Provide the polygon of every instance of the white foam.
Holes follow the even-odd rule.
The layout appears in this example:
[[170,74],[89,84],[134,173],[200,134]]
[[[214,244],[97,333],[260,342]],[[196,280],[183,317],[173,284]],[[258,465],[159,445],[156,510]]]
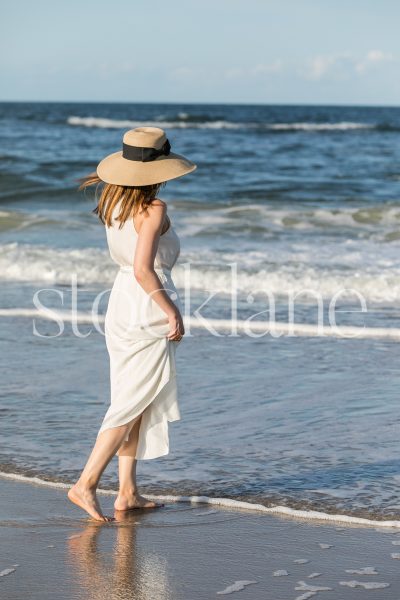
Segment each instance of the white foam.
[[314,572],[316,573],[312,573],[307,577],[311,579],[316,578],[322,575],[322,573]]
[[[310,244],[292,246],[290,250],[269,248],[268,258],[265,251],[241,252],[227,252],[222,255],[214,251],[202,251],[199,264],[199,253],[188,252],[181,257],[173,272],[173,279],[178,288],[184,289],[186,280],[190,276],[190,289],[231,296],[233,284],[242,297],[254,294],[269,294],[287,299],[293,295],[296,305],[306,302],[316,304],[315,294],[330,301],[339,291],[341,300],[358,301],[353,289],[367,301],[389,304],[400,304],[400,266],[398,246],[386,250],[386,255],[377,261],[375,245],[370,245],[362,251],[360,246],[349,242],[339,249],[340,256],[334,253],[336,247],[319,250],[319,263],[315,264],[315,252]],[[0,280],[7,281],[70,285],[73,277],[81,285],[112,286],[119,267],[112,261],[107,250],[97,248],[65,249],[27,244],[9,243],[0,246]],[[237,263],[237,273],[232,273],[231,263]],[[190,274],[187,269],[186,264],[190,264]]]
[[0,246],[0,280],[24,282],[41,282],[67,285],[71,283],[71,276],[76,277],[78,284],[86,284],[111,283],[114,279],[118,269],[110,259],[108,252],[97,248],[73,249],[58,249],[45,246],[39,246],[27,244],[10,243]]
[[307,559],[295,559],[293,562],[297,564],[307,564],[305,563],[311,562]]
[[355,569],[346,569],[345,572],[350,574],[363,575],[377,575],[379,574],[375,567],[363,567],[365,568]]
[[400,553],[391,553],[391,557],[394,559],[399,559],[400,561]]
[[372,129],[376,127],[376,125],[367,123],[355,122],[348,122],[344,121],[342,122],[333,122],[335,123],[327,122],[320,123],[312,122],[277,123],[269,125],[268,127],[273,130],[289,131],[292,130],[315,131],[343,131],[361,129]]
[[273,576],[275,577],[288,576],[289,574],[287,570],[281,569],[282,570],[277,570],[273,572]]
[[231,585],[225,588],[224,590],[215,592],[219,595],[231,594],[231,593],[243,590],[245,587],[249,585],[258,583],[257,581],[251,580],[239,580],[237,581],[236,581]]
[[330,591],[333,589],[332,588],[324,586],[314,586],[309,584],[304,581],[298,581],[297,586],[296,585],[295,590],[306,591],[315,592],[326,591]]
[[[189,329],[206,329],[210,331],[224,332],[228,335],[236,332],[248,333],[249,331],[253,332],[271,334],[277,337],[282,335],[310,337],[354,338],[361,339],[377,339],[400,340],[400,328],[370,328],[364,327],[342,326],[335,328],[310,324],[290,323],[262,321],[253,321],[249,324],[246,320],[228,319],[220,319],[189,317],[183,317],[187,336],[190,337]],[[19,308],[2,308],[0,312],[0,317],[7,318],[15,317],[43,319],[48,320],[79,323],[83,324],[100,325],[104,323],[104,315],[88,312],[73,312],[66,310]]]
[[[161,495],[147,495],[146,493],[145,497],[150,500],[166,502],[179,502],[195,504],[205,504],[223,507],[224,508],[259,512],[267,514],[283,515],[297,519],[311,521],[322,521],[352,525],[372,526],[379,531],[378,527],[383,528],[400,529],[400,520],[389,520],[381,521],[348,515],[334,514],[311,510],[293,509],[289,507],[277,505],[268,507],[260,504],[256,504],[227,498],[212,498],[205,496]],[[35,476],[31,477],[16,473],[0,472],[0,476],[11,480],[33,484],[42,485],[50,488],[61,489],[69,489],[71,484],[60,482],[54,482],[45,480]],[[104,495],[117,495],[117,491],[98,488],[98,493]],[[307,559],[298,559],[293,562],[303,563],[309,562]]]
[[154,126],[166,129],[238,129],[259,126],[256,124],[237,123],[221,120],[213,120],[201,122],[194,122],[184,119],[176,121],[153,120],[143,121],[124,119],[121,120],[89,116],[83,117],[71,115],[67,120],[68,125],[91,128],[112,129],[126,129],[147,126]]
[[319,547],[322,549],[328,549],[333,547],[333,545],[332,544],[322,543],[318,543]]
[[339,582],[340,585],[350,587],[350,588],[354,588],[359,587],[367,590],[370,589],[381,589],[389,587],[390,585],[389,583],[371,582],[362,582],[354,580],[350,580],[352,581],[343,581]]
[[324,123],[310,122],[276,123],[258,122],[234,122],[222,120],[218,120],[190,121],[187,113],[180,112],[178,115],[179,120],[154,120],[142,121],[131,119],[113,119],[102,117],[86,116],[84,117],[72,115],[67,118],[68,125],[91,128],[112,129],[134,128],[144,126],[154,126],[166,129],[261,129],[273,131],[287,132],[296,131],[312,132],[335,131],[347,131],[363,129],[372,129],[377,128],[375,124],[364,123],[360,122],[322,122]]
[[[319,208],[303,207],[278,208],[269,204],[256,204],[218,209],[218,214],[225,214],[229,216],[238,212],[248,224],[254,222],[254,213],[259,213],[261,223],[281,229],[289,229],[314,230],[318,228],[323,230],[330,229],[351,228],[356,230],[372,230],[378,232],[378,226],[383,233],[389,229],[397,231],[400,213],[398,205],[390,205],[386,204],[350,207],[343,206],[339,208],[317,207]],[[200,220],[196,221],[196,225],[203,225],[202,219],[203,213],[199,213]],[[209,218],[214,216],[217,211],[213,211]],[[249,210],[253,213],[249,220]],[[228,220],[227,224],[232,221]]]
[[309,591],[299,596],[297,596],[295,600],[306,600],[316,595],[317,592]]
[[0,317],[11,317],[32,318],[50,320],[60,320],[66,322],[75,322],[85,324],[94,324],[95,320],[100,324],[104,323],[104,316],[102,315],[95,316],[91,313],[77,312],[72,315],[71,311],[62,310],[44,309],[39,310],[27,308],[12,308],[10,309],[0,309]]
[[2,577],[10,574],[16,570],[15,568],[7,568],[1,571],[0,572],[0,577]]

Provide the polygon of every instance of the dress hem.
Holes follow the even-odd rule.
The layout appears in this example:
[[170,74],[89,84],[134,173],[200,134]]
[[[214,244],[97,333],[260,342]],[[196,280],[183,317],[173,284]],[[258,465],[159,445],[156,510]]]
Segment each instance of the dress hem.
[[[168,401],[171,391],[168,390],[166,398],[162,400],[167,402],[167,405],[160,416],[158,421],[148,424],[142,432],[143,420],[138,435],[138,453],[135,459],[142,460],[157,458],[165,455],[169,453],[169,446],[168,423],[181,419],[178,405],[177,404],[177,391],[175,387],[172,391],[173,396],[172,409],[176,412],[169,417],[168,413],[171,409],[171,405]],[[103,427],[104,421],[97,433],[97,437],[106,430],[125,425],[131,421],[136,419],[141,415],[143,416],[148,409],[157,402],[161,394],[165,393],[168,385],[175,381],[176,386],[176,372],[173,359],[169,355],[167,373],[164,370],[158,389],[154,395],[144,406],[140,408],[140,411],[125,418],[120,423]],[[157,426],[167,428],[164,431],[164,448],[160,447],[159,454],[156,450],[151,456],[146,455],[146,450],[141,450],[143,442],[148,436],[150,431]],[[128,441],[131,428],[121,443]],[[160,408],[155,406],[156,415]]]

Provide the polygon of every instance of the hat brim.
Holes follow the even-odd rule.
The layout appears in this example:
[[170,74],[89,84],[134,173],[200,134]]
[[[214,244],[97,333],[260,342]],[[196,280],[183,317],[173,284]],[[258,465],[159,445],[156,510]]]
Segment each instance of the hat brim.
[[173,153],[157,157],[155,160],[146,162],[125,159],[122,155],[122,151],[118,151],[107,156],[97,165],[97,173],[100,179],[105,182],[111,184],[125,186],[141,186],[159,183],[180,177],[194,171],[198,166],[182,155]]

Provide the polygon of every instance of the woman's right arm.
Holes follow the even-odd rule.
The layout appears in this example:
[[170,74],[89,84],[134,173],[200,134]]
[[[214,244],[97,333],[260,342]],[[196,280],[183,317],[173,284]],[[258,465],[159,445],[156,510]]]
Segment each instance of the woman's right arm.
[[180,339],[184,334],[184,327],[182,317],[178,308],[169,297],[154,269],[154,263],[157,251],[162,228],[166,213],[167,207],[165,203],[158,199],[149,206],[147,216],[144,216],[139,230],[134,261],[134,276],[143,289],[145,290],[167,315],[169,321],[170,329],[167,335],[168,339],[173,340]]

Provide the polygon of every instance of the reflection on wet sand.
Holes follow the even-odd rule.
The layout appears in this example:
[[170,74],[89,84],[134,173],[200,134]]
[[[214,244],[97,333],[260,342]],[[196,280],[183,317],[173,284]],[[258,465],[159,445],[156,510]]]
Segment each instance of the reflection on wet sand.
[[126,512],[115,511],[115,520],[112,524],[97,523],[92,520],[81,533],[70,537],[67,541],[69,563],[72,570],[71,578],[76,584],[74,598],[81,598],[85,600],[109,600],[113,599],[124,600],[149,600],[174,598],[168,577],[168,563],[166,557],[141,549],[137,539],[140,535],[138,517],[144,511]]

